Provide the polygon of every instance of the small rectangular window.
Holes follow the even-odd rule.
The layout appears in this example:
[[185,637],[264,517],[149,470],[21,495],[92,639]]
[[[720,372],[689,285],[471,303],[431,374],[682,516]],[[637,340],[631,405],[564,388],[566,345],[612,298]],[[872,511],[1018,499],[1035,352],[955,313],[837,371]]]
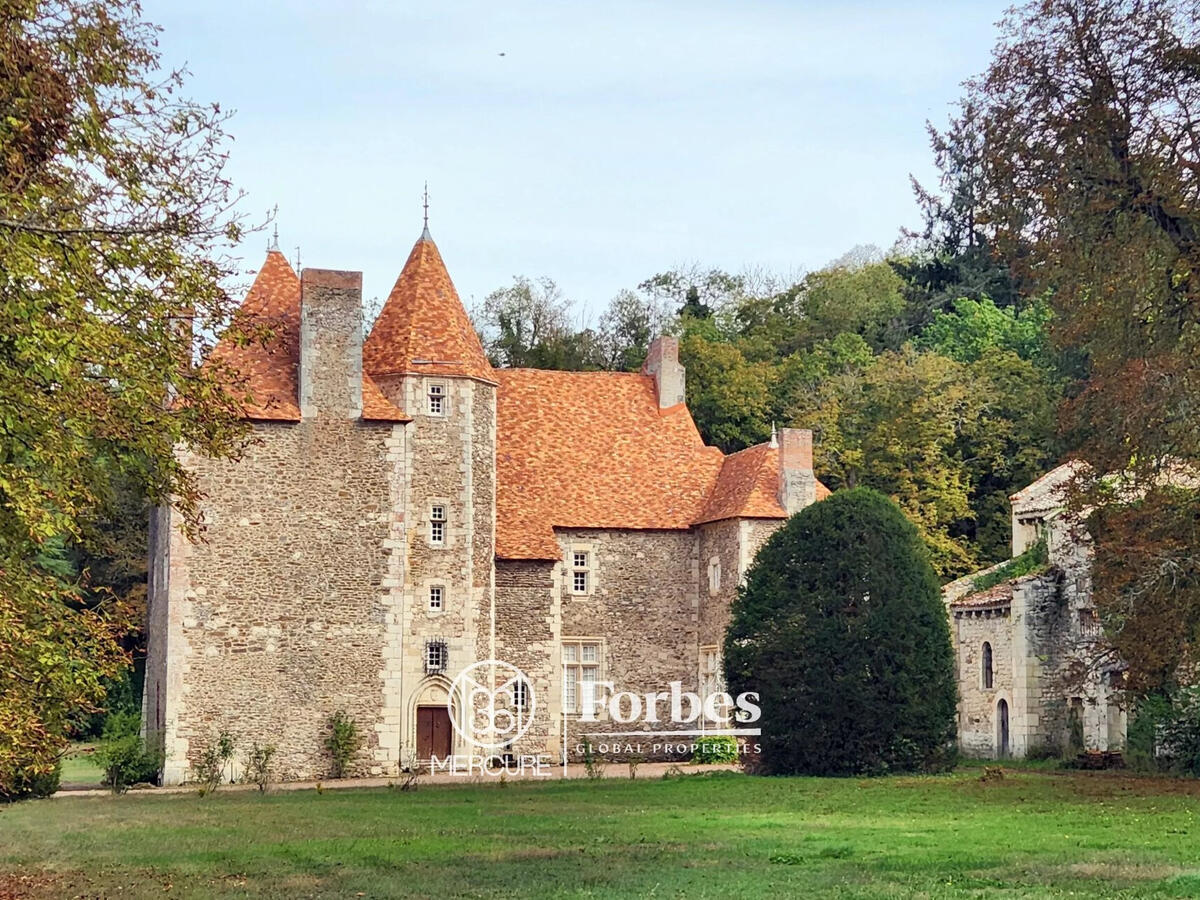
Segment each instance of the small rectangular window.
[[445,410],[445,387],[441,384],[430,384],[428,387],[428,411],[430,415],[443,415]]
[[431,507],[430,516],[430,543],[434,545],[443,545],[445,538],[445,524],[446,518],[445,507],[441,505],[435,505]]
[[584,595],[590,592],[589,578],[590,574],[590,554],[586,551],[571,551],[571,590],[572,594]]
[[426,642],[425,649],[425,674],[433,674],[445,672],[448,664],[448,649],[445,640],[431,640]]
[[443,609],[443,587],[436,585],[429,588],[429,609],[432,611],[439,611]]

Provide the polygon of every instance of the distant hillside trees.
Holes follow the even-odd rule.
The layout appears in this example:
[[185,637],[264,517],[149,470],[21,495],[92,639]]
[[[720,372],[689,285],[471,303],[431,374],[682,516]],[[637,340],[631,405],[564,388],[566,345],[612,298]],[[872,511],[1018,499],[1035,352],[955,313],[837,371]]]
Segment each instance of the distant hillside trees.
[[767,774],[849,775],[942,770],[954,762],[956,691],[949,628],[936,579],[919,533],[893,502],[875,490],[854,487],[798,512],[760,548],[735,601],[724,647],[725,678],[732,695],[756,690],[762,711],[760,769]]

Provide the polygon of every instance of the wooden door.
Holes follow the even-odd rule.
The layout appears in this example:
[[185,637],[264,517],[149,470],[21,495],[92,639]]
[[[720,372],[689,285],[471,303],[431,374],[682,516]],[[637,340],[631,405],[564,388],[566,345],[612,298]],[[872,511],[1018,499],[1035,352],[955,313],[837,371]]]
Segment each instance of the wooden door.
[[451,726],[448,709],[444,706],[419,706],[417,710],[417,754],[420,759],[429,759],[434,756],[445,758],[451,756]]

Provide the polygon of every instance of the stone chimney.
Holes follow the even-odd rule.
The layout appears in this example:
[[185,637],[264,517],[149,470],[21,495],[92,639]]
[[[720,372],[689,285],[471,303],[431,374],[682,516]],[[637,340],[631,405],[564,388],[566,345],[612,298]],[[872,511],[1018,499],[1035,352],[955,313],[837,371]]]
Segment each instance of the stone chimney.
[[780,462],[779,501],[790,516],[816,501],[816,480],[813,468],[813,432],[808,429],[783,428],[779,433]]
[[641,370],[643,375],[652,375],[655,382],[659,408],[664,409],[683,403],[685,399],[685,371],[678,358],[679,343],[676,337],[659,336],[651,344],[646,358]]
[[302,418],[311,418],[319,414],[331,417],[357,419],[362,415],[362,345],[361,272],[305,268],[301,274],[301,307],[299,392]]

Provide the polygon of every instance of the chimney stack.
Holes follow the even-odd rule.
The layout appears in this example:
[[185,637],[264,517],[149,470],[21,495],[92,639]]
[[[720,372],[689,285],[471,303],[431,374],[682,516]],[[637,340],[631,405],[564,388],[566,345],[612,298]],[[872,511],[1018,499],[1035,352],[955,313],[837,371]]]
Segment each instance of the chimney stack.
[[813,465],[813,432],[808,429],[782,428],[779,434],[780,460],[779,500],[789,516],[810,505],[816,500],[816,481]]
[[685,370],[679,362],[679,343],[676,337],[658,336],[651,344],[645,361],[642,366],[642,374],[653,376],[655,382],[659,408],[664,409],[683,403],[685,399]]
[[299,391],[302,418],[311,418],[319,414],[331,417],[357,419],[362,415],[362,343],[361,272],[305,268],[301,274],[301,307]]

